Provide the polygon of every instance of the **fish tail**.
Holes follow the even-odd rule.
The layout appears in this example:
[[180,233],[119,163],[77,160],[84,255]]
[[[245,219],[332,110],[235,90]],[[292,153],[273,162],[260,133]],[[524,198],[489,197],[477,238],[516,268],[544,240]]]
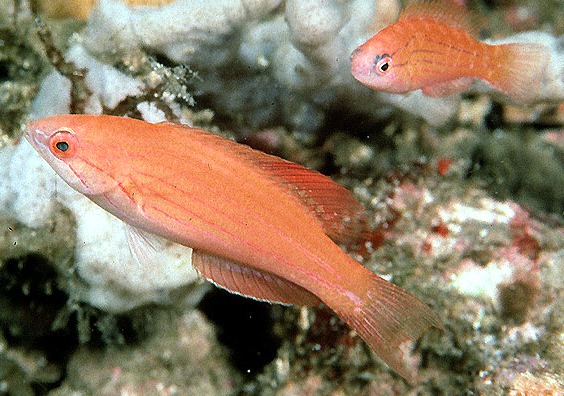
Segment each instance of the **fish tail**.
[[499,66],[496,71],[496,75],[489,82],[513,100],[520,103],[529,103],[535,101],[539,96],[542,79],[547,65],[550,59],[550,53],[544,45],[529,43],[514,43],[495,46],[498,59],[493,59]]
[[336,304],[328,304],[370,347],[386,364],[405,379],[412,382],[413,374],[407,364],[406,347],[410,347],[410,342],[416,341],[431,326],[442,329],[441,321],[435,312],[421,301],[403,289],[381,278],[362,266],[363,272],[361,276],[361,291],[348,291],[338,295],[342,300]]

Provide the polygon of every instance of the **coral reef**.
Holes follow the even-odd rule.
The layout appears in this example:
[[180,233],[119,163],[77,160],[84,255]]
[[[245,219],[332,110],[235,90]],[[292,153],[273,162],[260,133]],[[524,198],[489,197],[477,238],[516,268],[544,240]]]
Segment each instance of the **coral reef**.
[[115,346],[104,351],[100,351],[85,347],[78,349],[73,355],[68,364],[68,376],[58,389],[51,392],[50,396],[63,396],[77,393],[82,394],[113,395],[122,394],[143,396],[148,395],[231,395],[240,381],[240,377],[225,360],[225,352],[215,341],[215,333],[203,316],[195,311],[179,315],[170,312],[154,311],[152,320],[154,329],[149,336],[136,346],[131,345],[124,347]]
[[[100,0],[85,23],[45,20],[37,26],[27,1],[0,0],[0,219],[0,392],[11,394],[214,394],[275,395],[314,394],[349,395],[445,394],[522,395],[562,393],[564,386],[564,312],[563,149],[564,92],[561,11],[529,1],[504,2],[493,19],[509,18],[518,36],[493,23],[490,41],[540,41],[553,51],[538,104],[524,109],[498,102],[487,85],[476,85],[472,94],[433,100],[415,92],[407,96],[377,93],[355,82],[349,71],[349,51],[396,17],[400,3],[394,0],[236,0],[228,1],[180,0],[157,6],[141,6],[114,0]],[[348,327],[326,309],[272,306],[221,294],[212,305],[207,299],[198,307],[219,330],[217,338],[206,319],[192,308],[204,291],[190,265],[190,249],[162,241],[164,261],[143,267],[131,255],[124,225],[66,186],[19,135],[24,123],[33,118],[72,111],[104,113],[194,124],[322,171],[352,190],[366,206],[375,230],[365,248],[350,253],[363,264],[417,295],[439,312],[446,329],[426,334],[415,347],[410,362],[420,373],[414,386],[403,382],[382,364]],[[538,13],[523,21],[512,11],[520,7]],[[526,32],[541,27],[549,32]]]
[[[390,0],[376,3],[372,0],[336,1],[289,0],[285,2],[272,0],[258,1],[225,1],[213,2],[182,0],[156,9],[134,8],[109,0],[102,0],[92,12],[81,43],[91,54],[107,54],[108,45],[117,53],[142,48],[163,55],[175,62],[187,64],[199,73],[201,80],[194,84],[194,90],[210,100],[211,105],[225,117],[242,118],[253,128],[281,123],[306,132],[315,130],[323,124],[325,108],[346,106],[353,111],[376,118],[385,117],[396,106],[435,124],[442,124],[454,114],[459,101],[458,97],[436,99],[425,97],[417,91],[405,96],[374,92],[354,81],[350,74],[349,58],[351,51],[379,28],[390,22],[389,10],[398,10],[397,2]],[[538,100],[563,100],[564,84],[562,77],[563,56],[558,39],[541,32],[525,33],[518,36],[491,40],[495,43],[506,41],[526,41],[539,42],[550,47],[551,57]],[[492,92],[487,86],[480,89]]]
[[[79,19],[86,20],[95,4],[95,0],[76,0],[72,1],[66,0],[36,0],[32,3],[37,9],[38,12],[43,13],[53,18],[62,18],[71,17]],[[175,0],[126,0],[125,3],[134,6],[155,6],[167,4],[172,2]]]
[[368,199],[377,227],[365,264],[379,273],[408,288],[438,310],[445,321],[445,331],[426,334],[418,346],[413,363],[420,368],[417,383],[412,389],[398,383],[387,373],[373,370],[374,365],[380,365],[362,345],[348,335],[342,322],[326,317],[326,312],[320,309],[285,312],[297,325],[283,329],[283,343],[277,358],[248,388],[265,390],[274,395],[317,394],[357,394],[362,395],[431,394],[434,388],[446,394],[461,394],[467,392],[494,396],[503,392],[531,395],[544,389],[558,391],[563,385],[561,374],[563,357],[559,339],[562,335],[562,305],[558,300],[564,289],[560,275],[564,244],[562,225],[554,229],[534,218],[515,202],[496,200],[488,196],[473,182],[463,182],[465,166],[458,162],[451,166],[446,175],[441,175],[438,166],[429,163],[413,167],[406,173],[390,174],[388,179],[356,185],[355,191]]
[[[373,0],[357,0],[347,2],[294,0],[286,1],[225,1],[210,3],[205,1],[179,0],[168,5],[139,7],[112,0],[101,0],[93,10],[85,30],[67,53],[67,58],[82,66],[96,62],[119,61],[124,54],[130,54],[143,49],[163,56],[176,63],[187,64],[201,76],[190,82],[190,87],[222,116],[255,128],[283,124],[307,133],[317,130],[324,124],[326,108],[343,108],[378,119],[386,118],[395,106],[435,124],[443,124],[454,115],[460,100],[458,96],[437,99],[425,97],[418,91],[405,95],[379,93],[362,86],[351,77],[349,67],[349,53],[378,28],[394,19],[389,10],[398,10],[397,3],[391,0],[375,4]],[[491,40],[491,44],[516,41],[544,43],[550,50],[551,56],[537,101],[556,101],[564,99],[563,60],[560,39],[543,32],[523,32],[516,36]],[[106,87],[121,87],[113,81],[112,65],[107,64],[98,75],[89,77],[100,82],[107,77]],[[43,90],[52,92],[54,86],[61,86],[62,81],[46,80]],[[476,92],[495,92],[486,84],[476,84]],[[106,105],[111,108],[115,103],[111,100]],[[121,97],[117,91],[114,100]]]
[[32,28],[29,22],[30,14],[28,9],[24,7],[16,12],[14,4],[4,4],[13,2],[0,1],[1,12],[0,13],[0,40],[1,44],[0,51],[0,103],[2,103],[0,110],[0,147],[4,145],[21,134],[21,119],[27,116],[32,100],[37,92],[40,75],[45,65],[40,55],[39,49],[34,47],[25,37],[33,34]]

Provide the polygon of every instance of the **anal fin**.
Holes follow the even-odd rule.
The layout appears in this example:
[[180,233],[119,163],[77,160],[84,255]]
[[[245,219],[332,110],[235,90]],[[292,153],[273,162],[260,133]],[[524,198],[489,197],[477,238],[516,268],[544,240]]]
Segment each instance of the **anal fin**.
[[231,292],[259,300],[276,303],[314,306],[318,305],[320,301],[316,296],[300,286],[271,273],[265,272],[228,259],[212,255],[199,251],[193,251],[192,258],[192,263],[195,269],[203,276],[218,286],[223,288]]

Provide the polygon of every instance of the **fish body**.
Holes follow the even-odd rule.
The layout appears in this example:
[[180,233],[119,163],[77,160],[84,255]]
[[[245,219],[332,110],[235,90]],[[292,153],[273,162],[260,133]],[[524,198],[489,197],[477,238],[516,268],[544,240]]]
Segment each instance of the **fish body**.
[[41,119],[27,126],[26,138],[69,185],[137,230],[155,234],[194,249],[192,261],[198,271],[213,282],[233,292],[262,300],[290,304],[317,305],[321,300],[352,326],[385,362],[405,378],[411,377],[404,365],[400,344],[417,339],[430,326],[440,327],[439,319],[430,308],[402,289],[377,276],[344,253],[336,243],[352,243],[360,241],[366,234],[366,220],[362,206],[348,191],[325,176],[279,158],[265,154],[201,130],[169,123],[153,124],[123,117],[83,115],[61,115]]
[[475,38],[478,28],[477,18],[462,6],[447,0],[413,2],[402,11],[397,22],[384,28],[356,49],[351,54],[351,72],[358,81],[373,89],[392,93],[403,94],[420,89],[428,97],[442,97],[468,89],[475,79],[484,80],[515,101],[525,103],[532,102],[539,92],[541,80],[550,56],[545,46],[538,44],[518,43],[491,45],[479,41]]

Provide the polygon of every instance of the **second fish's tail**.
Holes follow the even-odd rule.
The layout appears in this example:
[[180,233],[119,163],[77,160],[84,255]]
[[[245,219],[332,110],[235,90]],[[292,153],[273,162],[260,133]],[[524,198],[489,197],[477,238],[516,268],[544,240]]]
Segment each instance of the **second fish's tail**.
[[[550,60],[550,53],[547,47],[541,44],[521,43],[512,43],[493,46],[496,48],[495,55],[492,61],[496,65],[492,65],[494,72],[492,78],[487,81],[500,90],[515,102],[525,104],[533,102],[539,98],[542,80],[548,63]],[[485,67],[491,67],[488,65],[483,65]]]

